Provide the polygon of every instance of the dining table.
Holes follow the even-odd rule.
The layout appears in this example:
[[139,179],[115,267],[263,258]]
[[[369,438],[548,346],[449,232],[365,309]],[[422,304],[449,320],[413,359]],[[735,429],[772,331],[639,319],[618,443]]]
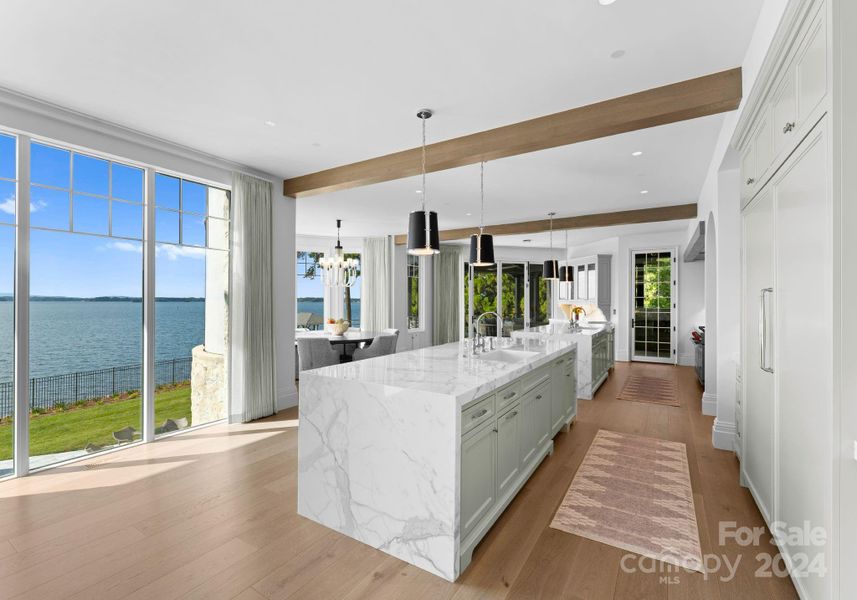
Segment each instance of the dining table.
[[341,352],[342,356],[348,356],[346,350],[348,346],[353,345],[356,347],[366,344],[371,343],[375,337],[383,333],[378,331],[350,329],[339,336],[327,331],[299,331],[295,333],[295,339],[318,338],[327,338],[331,345],[337,345],[341,346]]

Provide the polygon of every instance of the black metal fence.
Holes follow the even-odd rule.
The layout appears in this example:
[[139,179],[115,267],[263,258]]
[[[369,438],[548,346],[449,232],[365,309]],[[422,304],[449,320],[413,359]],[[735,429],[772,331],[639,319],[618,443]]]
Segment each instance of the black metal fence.
[[[70,405],[76,402],[109,396],[142,389],[142,368],[140,364],[85,371],[30,379],[29,392],[30,408],[48,410],[58,404]],[[162,385],[190,381],[192,357],[186,357],[159,361],[155,363],[155,385]],[[14,389],[12,381],[0,382],[0,418],[12,415],[14,407]]]

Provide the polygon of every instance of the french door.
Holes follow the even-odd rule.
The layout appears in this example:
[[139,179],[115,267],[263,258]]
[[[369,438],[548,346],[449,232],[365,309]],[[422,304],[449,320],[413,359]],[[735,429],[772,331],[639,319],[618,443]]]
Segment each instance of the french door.
[[676,364],[677,358],[677,306],[678,302],[677,289],[678,274],[677,269],[677,248],[667,249],[633,250],[631,258],[632,263],[631,302],[632,311],[631,320],[631,359],[635,361],[670,363]]

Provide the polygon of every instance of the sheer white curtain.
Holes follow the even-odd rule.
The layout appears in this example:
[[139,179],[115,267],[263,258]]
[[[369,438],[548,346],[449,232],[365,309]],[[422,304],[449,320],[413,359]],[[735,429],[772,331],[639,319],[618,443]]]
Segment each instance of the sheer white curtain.
[[230,422],[246,422],[273,414],[275,410],[275,380],[272,272],[272,182],[239,173],[233,173],[232,202],[232,289],[230,306],[231,368],[231,399]]
[[461,257],[465,248],[461,246],[441,246],[440,253],[433,258],[433,335],[432,344],[438,345],[458,340],[460,331],[459,312],[459,307],[462,290]]
[[363,246],[363,253],[361,259],[362,292],[361,305],[361,328],[370,331],[379,331],[393,326],[393,280],[392,237],[381,237],[379,238],[365,238]]

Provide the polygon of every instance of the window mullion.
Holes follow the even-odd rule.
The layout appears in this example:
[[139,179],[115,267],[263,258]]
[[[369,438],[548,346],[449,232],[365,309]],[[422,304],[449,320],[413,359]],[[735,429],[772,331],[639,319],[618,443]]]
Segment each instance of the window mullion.
[[16,476],[28,475],[29,469],[29,297],[30,239],[29,235],[30,207],[30,138],[22,135],[18,137],[17,175],[18,181],[16,214],[17,222],[16,235],[14,305],[15,315],[14,319],[15,375],[14,381],[15,397],[14,424],[14,463]]
[[145,172],[143,242],[143,382],[143,423],[142,440],[148,442],[154,440],[155,436],[155,289],[156,246],[155,241],[155,170],[148,167]]

